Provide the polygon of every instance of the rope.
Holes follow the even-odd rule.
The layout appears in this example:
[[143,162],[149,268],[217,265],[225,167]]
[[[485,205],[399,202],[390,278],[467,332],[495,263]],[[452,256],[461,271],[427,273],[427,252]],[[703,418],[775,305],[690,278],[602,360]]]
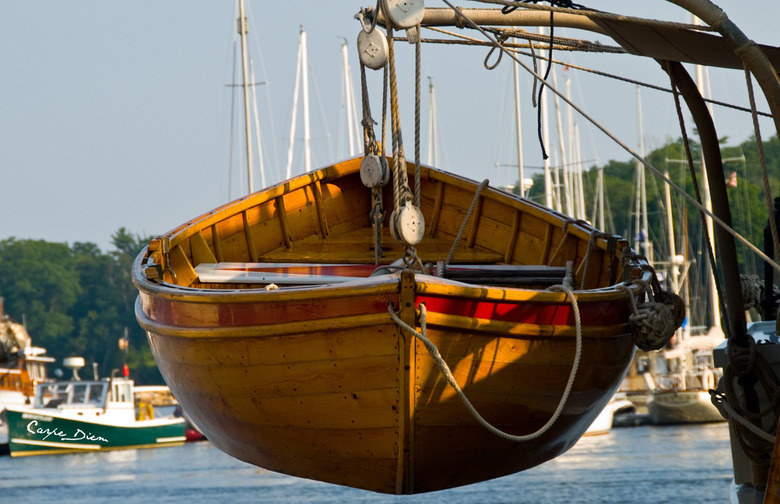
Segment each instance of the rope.
[[764,282],[757,274],[742,274],[740,277],[743,303],[746,310],[753,308],[759,309],[764,296],[764,291],[765,287]]
[[[589,9],[582,5],[573,3],[571,0],[546,0],[553,6],[568,9],[580,10],[581,9]],[[507,4],[500,10],[504,14],[508,14],[512,12],[520,7],[520,5],[513,5]],[[531,3],[535,4],[541,0],[519,0],[513,3],[525,3],[523,4]]]
[[[734,344],[730,339],[727,345],[727,363],[723,371],[723,377],[719,383],[719,390],[722,386],[726,401],[722,404],[731,418],[739,422],[730,424],[734,429],[738,441],[743,451],[752,462],[769,463],[774,443],[768,443],[769,439],[756,431],[763,423],[764,417],[773,413],[770,424],[776,426],[780,401],[777,377],[763,356],[757,352],[754,338],[748,338],[748,346],[744,347]],[[768,406],[762,411],[750,411],[747,405],[747,394],[737,390],[736,383],[742,387],[759,385],[763,388],[765,396],[768,400]],[[744,425],[749,421],[755,428]],[[725,408],[726,403],[731,408]]]
[[[599,19],[629,21],[640,23],[644,26],[657,27],[707,32],[714,32],[718,30],[713,26],[699,25],[649,19],[635,17],[617,14],[591,9],[587,9],[587,13],[582,15],[586,16],[590,19]],[[536,3],[530,4],[523,0],[519,1],[499,0],[474,0],[481,3],[509,6],[517,6],[529,10],[536,10],[563,13],[570,13],[571,9],[552,6],[537,5]]]
[[[552,11],[550,14],[550,38],[547,64],[544,76],[540,83],[540,86],[538,94],[537,121],[537,132],[540,145],[542,152],[542,158],[545,160],[549,159],[544,143],[542,127],[542,110],[541,103],[542,97],[552,66],[552,61],[554,34],[554,17]],[[523,181],[519,181],[522,187]]]
[[420,116],[421,114],[421,95],[420,91],[421,69],[421,52],[420,27],[418,24],[417,28],[418,34],[415,46],[415,160],[416,166],[414,184],[415,182],[414,201],[414,205],[419,208],[421,195],[421,179],[420,158],[421,142],[420,138],[421,124]]
[[[626,285],[619,285],[618,289],[625,291],[628,295],[632,309],[632,314],[628,318],[634,344],[642,350],[647,351],[657,350],[665,346],[674,334],[677,328],[671,308],[666,304],[655,301],[645,302],[637,306],[636,300],[634,296]],[[646,291],[650,291],[649,286],[645,285]]]
[[713,403],[716,405],[724,408],[729,418],[733,419],[756,435],[774,445],[777,437],[762,430],[758,427],[750,422],[736,410],[730,406],[724,394],[711,390],[710,393]]
[[581,360],[582,348],[582,333],[581,320],[577,301],[573,291],[561,285],[550,287],[550,290],[565,292],[571,300],[576,326],[576,348],[571,371],[564,391],[556,410],[548,421],[535,432],[525,435],[514,435],[501,430],[492,425],[480,415],[458,384],[446,362],[441,355],[434,343],[427,338],[426,317],[425,303],[419,303],[421,332],[403,322],[395,312],[392,301],[388,303],[388,310],[391,317],[399,327],[418,338],[424,345],[435,361],[446,381],[456,392],[459,398],[478,423],[495,435],[509,441],[516,442],[527,442],[538,438],[548,431],[560,417],[570,396]]
[[[608,46],[595,42],[556,37],[555,51],[571,51],[613,53],[627,53],[620,46]],[[671,89],[590,68],[564,61],[553,59],[553,63],[566,66],[570,69],[578,70],[653,90],[671,94]],[[428,30],[454,37],[460,40],[428,39],[420,39],[424,43],[455,44],[496,47],[491,41],[483,41],[454,32],[431,26],[425,26]],[[509,42],[503,42],[503,46],[507,52],[533,58],[534,72],[537,72],[536,65],[536,59],[541,58],[534,53],[535,45],[531,43],[527,44],[521,44]],[[508,38],[522,38],[530,40],[541,40],[539,35],[520,29],[505,29],[488,27],[484,30],[497,36],[508,31]],[[708,98],[703,98],[706,103],[747,113],[751,113],[751,109],[737,105]],[[771,112],[755,111],[758,115],[772,118]],[[514,48],[526,48],[530,48],[530,52],[521,51]],[[407,40],[398,36],[397,40]],[[547,36],[543,39],[547,43]]]
[[439,277],[443,277],[446,269],[452,261],[457,246],[461,239],[467,225],[471,218],[482,191],[489,183],[489,179],[485,179],[480,184],[476,190],[470,206],[463,221],[456,237],[445,261],[442,267],[437,269]]

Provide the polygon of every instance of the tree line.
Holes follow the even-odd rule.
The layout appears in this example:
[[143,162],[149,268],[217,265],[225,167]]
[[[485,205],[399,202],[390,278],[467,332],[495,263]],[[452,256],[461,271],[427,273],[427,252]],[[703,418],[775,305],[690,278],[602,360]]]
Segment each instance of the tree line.
[[58,367],[65,356],[84,356],[88,368],[85,375],[91,376],[91,363],[97,363],[100,375],[107,375],[127,364],[134,379],[141,384],[162,384],[163,380],[154,362],[145,334],[135,319],[134,308],[137,292],[131,280],[131,265],[135,257],[148,242],[148,238],[132,234],[122,227],[112,235],[112,243],[116,250],[103,253],[98,246],[90,242],[56,243],[39,240],[8,238],[0,241],[0,297],[4,298],[4,313],[15,322],[24,324],[34,346],[44,347],[49,355],[58,361],[51,366]]

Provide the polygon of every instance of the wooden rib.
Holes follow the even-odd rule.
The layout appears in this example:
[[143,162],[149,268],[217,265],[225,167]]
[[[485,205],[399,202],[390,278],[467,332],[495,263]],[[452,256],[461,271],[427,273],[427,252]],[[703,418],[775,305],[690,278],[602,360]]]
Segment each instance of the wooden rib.
[[292,240],[289,233],[288,225],[286,217],[287,217],[283,198],[284,197],[280,196],[275,199],[277,213],[282,231],[282,235],[287,249],[292,248]]
[[329,237],[329,229],[322,204],[322,195],[320,186],[321,182],[317,180],[310,185],[313,195],[320,224],[322,238],[325,239]]
[[436,191],[432,214],[429,225],[429,230],[428,235],[433,238],[436,234],[439,219],[443,203],[443,197],[445,184],[440,181],[436,181]]
[[481,196],[479,196],[474,208],[474,212],[470,218],[471,222],[471,226],[468,237],[466,241],[466,246],[469,248],[473,248],[478,228],[478,224],[480,220],[481,216],[482,204],[482,200]]
[[[190,286],[197,279],[197,275],[194,270],[186,254],[181,246],[177,245],[171,249],[169,256],[171,267],[176,273],[177,277],[176,283],[179,285]],[[173,283],[173,279],[166,275],[164,281]]]
[[[565,232],[556,249],[549,261],[548,265],[555,265],[556,262],[560,253],[568,251],[567,243],[570,237],[570,233]],[[564,259],[564,265],[565,263],[565,257]]]
[[193,264],[196,265],[203,263],[209,263],[218,262],[215,256],[212,252],[206,240],[202,234],[202,232],[198,232],[191,237],[190,244]]
[[539,264],[545,265],[549,265],[552,263],[548,259],[548,255],[552,244],[553,224],[549,222],[545,232],[544,244],[543,249],[541,255],[539,259]]
[[214,246],[214,253],[217,260],[216,262],[223,262],[223,253],[221,241],[216,224],[211,226],[212,234],[212,238]]
[[504,263],[510,263],[518,240],[518,236],[520,224],[520,211],[514,211],[513,215],[511,232],[510,233],[510,238],[507,242],[507,246],[504,255]]
[[258,256],[257,251],[255,247],[252,230],[248,218],[246,209],[242,213],[244,228],[248,251],[252,262],[258,262]]

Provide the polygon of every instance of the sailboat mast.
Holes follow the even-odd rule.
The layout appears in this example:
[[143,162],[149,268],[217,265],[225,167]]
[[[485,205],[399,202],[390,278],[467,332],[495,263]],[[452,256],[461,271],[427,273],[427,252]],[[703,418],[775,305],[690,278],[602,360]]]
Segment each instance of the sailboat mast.
[[250,107],[249,90],[249,77],[248,54],[246,36],[248,31],[244,0],[239,0],[239,10],[238,31],[240,35],[242,55],[243,85],[244,103],[247,163],[248,185],[248,193],[253,192],[252,148],[251,133]]
[[518,168],[519,172],[519,193],[521,196],[525,196],[524,171],[522,151],[521,111],[519,81],[519,66],[517,62],[513,60],[513,75],[514,87],[515,109],[517,157]]
[[[553,182],[549,157],[543,160],[544,177],[545,187],[545,205],[549,208],[553,208],[560,211],[560,198],[557,198],[555,202],[553,200]],[[547,114],[547,94],[542,93],[541,98],[537,104],[540,109],[540,113],[542,120],[542,137],[545,146],[549,145],[549,128]],[[542,50],[539,53],[539,60],[544,60],[546,51]],[[540,26],[537,31],[541,36],[545,33],[544,29]]]
[[304,160],[305,172],[310,172],[312,167],[311,162],[311,145],[310,122],[309,99],[308,72],[308,63],[307,40],[306,32],[302,28],[300,33],[302,50],[301,69],[303,84],[303,103],[304,125]]
[[[563,180],[563,192],[565,213],[570,216],[574,216],[574,211],[572,203],[572,187],[566,153],[561,111],[559,95],[555,94],[553,98],[556,117],[556,124],[558,139],[560,158],[560,163]],[[553,85],[557,90],[557,73],[554,68],[551,73]]]
[[350,158],[355,155],[356,145],[354,141],[355,137],[356,124],[353,119],[354,113],[354,97],[352,91],[352,85],[348,57],[348,45],[345,38],[345,42],[341,45],[342,57],[343,75],[345,91],[345,108],[347,128],[348,144],[348,150]]
[[[720,305],[714,272],[714,265],[711,265],[709,272],[709,281],[712,312],[712,327],[721,327]],[[703,203],[706,209],[712,213],[712,203],[708,176],[704,158],[702,155],[701,160],[702,184],[701,182]],[[705,83],[704,68],[700,65],[696,65],[696,83],[700,93],[705,99],[710,97],[708,92],[709,84]],[[712,257],[717,258],[716,254],[714,228],[714,223],[712,219],[709,215],[705,215],[705,219],[709,241],[709,245],[712,251]],[[700,18],[693,16],[693,24],[697,25],[701,24]],[[708,107],[711,117],[713,113],[711,105]]]
[[[679,285],[679,272],[677,262],[676,248],[673,224],[671,192],[669,184],[664,184],[667,223],[669,246],[669,267],[672,277],[672,292],[678,295],[680,290]],[[663,175],[669,180],[669,172],[667,170]]]
[[[642,245],[643,252],[652,266],[653,260],[652,251],[649,239],[649,229],[647,209],[646,183],[645,176],[645,168],[643,164],[637,161],[637,186],[640,205]],[[640,157],[644,157],[645,153],[643,135],[643,122],[641,102],[641,91],[638,85],[636,89],[637,101],[638,139],[638,153]]]
[[436,134],[438,126],[436,123],[436,106],[434,86],[430,77],[429,78],[429,98],[430,102],[429,107],[429,122],[428,145],[428,157],[427,162],[429,166],[438,166],[438,156],[436,138]]

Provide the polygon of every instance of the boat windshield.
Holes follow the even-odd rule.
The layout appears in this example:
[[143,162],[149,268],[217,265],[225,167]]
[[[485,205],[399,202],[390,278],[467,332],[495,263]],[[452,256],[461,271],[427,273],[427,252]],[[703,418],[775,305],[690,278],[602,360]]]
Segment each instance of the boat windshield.
[[104,407],[105,405],[108,387],[108,383],[104,382],[94,382],[81,381],[77,382],[44,383],[38,385],[35,397],[35,407],[40,408],[49,408],[88,407]]

